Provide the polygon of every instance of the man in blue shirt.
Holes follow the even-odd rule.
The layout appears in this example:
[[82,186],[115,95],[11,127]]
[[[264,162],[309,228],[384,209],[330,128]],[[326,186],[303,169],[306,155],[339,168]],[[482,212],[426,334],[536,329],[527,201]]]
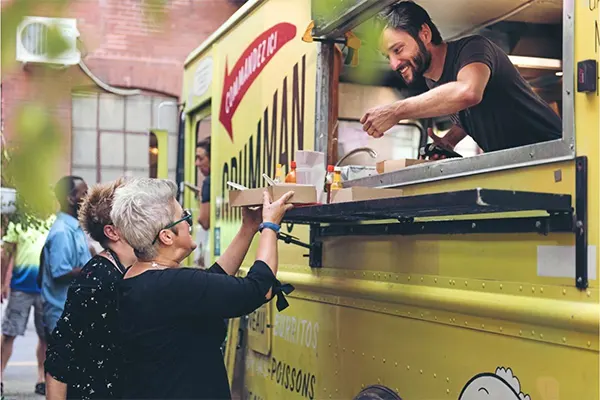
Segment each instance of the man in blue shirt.
[[81,201],[87,192],[88,186],[82,178],[75,176],[65,176],[58,181],[55,190],[56,197],[60,205],[61,211],[57,214],[56,219],[49,232],[42,253],[42,280],[43,318],[48,340],[50,340],[50,334],[54,329],[64,309],[68,288],[73,278],[79,274],[82,268],[92,257],[88,246],[88,242],[84,232],[80,226],[77,217],[78,209]]

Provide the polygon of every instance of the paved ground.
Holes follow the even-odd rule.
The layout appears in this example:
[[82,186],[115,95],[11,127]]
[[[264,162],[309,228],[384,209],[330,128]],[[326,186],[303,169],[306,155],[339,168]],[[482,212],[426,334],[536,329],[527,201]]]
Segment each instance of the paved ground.
[[[33,322],[33,310],[30,314],[30,319],[25,336],[16,338],[14,346],[13,354],[8,364],[3,377],[4,385],[4,396],[6,400],[18,399],[21,400],[29,399],[34,400],[42,400],[43,396],[35,395],[34,388],[37,377],[37,366],[36,355],[37,337]],[[1,309],[1,314],[3,318],[6,302],[3,302]]]

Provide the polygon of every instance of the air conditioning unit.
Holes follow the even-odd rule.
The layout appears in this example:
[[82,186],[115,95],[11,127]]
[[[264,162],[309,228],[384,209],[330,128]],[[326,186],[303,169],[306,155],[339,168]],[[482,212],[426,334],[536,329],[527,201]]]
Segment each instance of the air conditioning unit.
[[[76,19],[64,18],[54,18],[27,16],[19,25],[17,28],[16,60],[25,63],[38,63],[68,65],[75,65],[79,63],[81,58],[81,54],[77,48],[77,39],[79,35],[76,24]],[[50,46],[49,41],[49,33],[52,28],[58,29],[67,44],[67,49],[60,54],[51,56],[49,53]]]

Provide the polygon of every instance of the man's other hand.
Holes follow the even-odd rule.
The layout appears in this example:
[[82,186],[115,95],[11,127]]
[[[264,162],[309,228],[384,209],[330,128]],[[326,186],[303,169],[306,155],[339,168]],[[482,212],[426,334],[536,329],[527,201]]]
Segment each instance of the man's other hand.
[[379,106],[368,110],[360,121],[363,125],[363,130],[373,137],[378,138],[382,137],[384,133],[398,123],[400,119],[397,115],[397,107],[395,103],[387,105]]
[[[461,128],[457,126],[453,126],[443,137],[439,137],[434,133],[432,128],[428,128],[427,132],[429,137],[433,140],[434,143],[440,147],[450,150],[454,150],[456,145],[467,135]],[[430,158],[433,160],[443,159],[447,157],[445,156],[434,155]]]

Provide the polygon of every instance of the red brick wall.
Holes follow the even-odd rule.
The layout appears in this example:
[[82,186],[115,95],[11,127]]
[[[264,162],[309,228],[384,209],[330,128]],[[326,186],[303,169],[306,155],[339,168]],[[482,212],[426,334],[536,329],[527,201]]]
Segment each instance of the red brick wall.
[[[64,17],[77,18],[77,24],[86,52],[84,62],[95,75],[105,82],[117,87],[138,88],[178,97],[181,91],[183,63],[188,54],[225,21],[239,6],[240,1],[224,0],[168,0],[161,25],[150,25],[145,22],[141,0],[72,0]],[[38,68],[24,68],[18,67],[10,71],[2,70],[2,88],[4,135],[9,142],[18,134],[15,130],[14,114],[19,104],[40,97],[39,85],[33,84],[41,73]],[[71,110],[69,93],[75,88],[82,85],[92,85],[91,81],[85,78],[76,65],[65,71],[52,71],[53,90],[63,98],[56,111],[65,132],[65,155],[68,155],[65,168],[69,169],[70,150]],[[39,0],[40,7],[33,16],[56,16],[56,12],[50,8],[43,9],[45,3]],[[12,0],[1,0],[2,8],[9,4]]]

